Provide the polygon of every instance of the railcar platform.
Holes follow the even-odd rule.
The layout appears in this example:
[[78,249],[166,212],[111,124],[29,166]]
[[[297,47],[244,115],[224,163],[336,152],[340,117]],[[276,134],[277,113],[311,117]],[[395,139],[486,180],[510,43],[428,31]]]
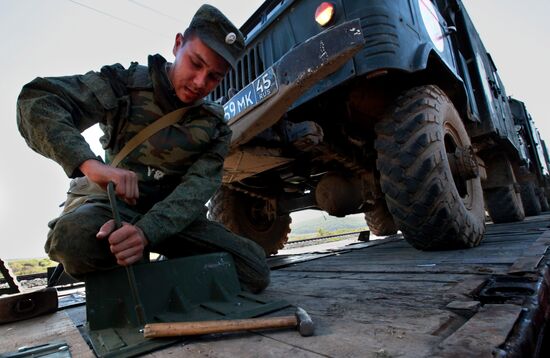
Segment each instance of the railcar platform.
[[[549,315],[550,255],[547,251],[550,244],[550,212],[534,217],[527,217],[524,222],[505,224],[488,224],[486,235],[480,246],[469,250],[426,252],[415,250],[399,235],[366,242],[359,242],[336,249],[320,252],[313,251],[296,255],[282,255],[268,259],[272,269],[272,283],[261,296],[273,300],[284,299],[305,309],[314,320],[316,329],[314,337],[302,337],[293,329],[220,334],[183,339],[178,343],[165,349],[149,353],[148,357],[367,357],[438,357],[543,356],[550,353],[539,343],[544,341],[542,328]],[[0,352],[13,351],[20,347],[62,340],[68,344],[73,357],[94,357],[93,353],[79,333],[78,326],[86,322],[84,305],[29,320],[0,326]],[[291,314],[291,308],[271,316]]]

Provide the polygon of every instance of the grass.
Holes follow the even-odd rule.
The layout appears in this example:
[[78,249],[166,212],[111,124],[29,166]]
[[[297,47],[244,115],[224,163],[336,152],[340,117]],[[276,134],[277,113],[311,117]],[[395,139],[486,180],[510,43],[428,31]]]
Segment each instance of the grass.
[[35,259],[24,259],[8,261],[7,264],[11,269],[14,275],[19,276],[46,272],[48,267],[52,267],[57,265],[57,263],[47,258],[37,258]]

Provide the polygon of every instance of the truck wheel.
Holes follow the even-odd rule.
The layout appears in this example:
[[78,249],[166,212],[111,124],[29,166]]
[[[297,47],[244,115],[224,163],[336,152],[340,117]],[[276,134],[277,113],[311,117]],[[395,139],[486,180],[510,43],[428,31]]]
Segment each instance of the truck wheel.
[[539,199],[540,204],[542,213],[543,212],[548,211],[550,208],[546,197],[543,189],[539,187],[536,187],[536,193]]
[[485,215],[483,195],[477,164],[468,135],[460,118],[452,103],[437,86],[423,86],[408,90],[396,100],[395,105],[386,117],[376,125],[377,138],[375,144],[378,153],[377,166],[381,174],[381,187],[386,197],[386,202],[398,229],[401,230],[406,240],[416,248],[426,250],[453,249],[477,246],[482,239],[485,228]]
[[290,228],[291,219],[289,214],[270,217],[267,211],[267,201],[263,199],[251,196],[222,186],[214,195],[210,200],[208,204],[208,218],[220,223],[233,232],[250,239],[262,246],[267,256],[277,253],[279,249],[282,249],[287,241]]
[[377,200],[374,205],[373,209],[369,211],[365,212],[365,219],[371,233],[377,236],[383,236],[392,235],[397,233],[397,229],[392,216],[388,209],[386,204],[384,200]]
[[501,223],[521,221],[525,218],[525,214],[521,199],[520,194],[516,192],[514,185],[506,186],[488,189],[484,191],[487,210],[491,218],[494,223]]
[[538,216],[541,212],[541,205],[535,189],[535,184],[531,181],[520,182],[521,192],[521,196],[526,217],[527,216]]

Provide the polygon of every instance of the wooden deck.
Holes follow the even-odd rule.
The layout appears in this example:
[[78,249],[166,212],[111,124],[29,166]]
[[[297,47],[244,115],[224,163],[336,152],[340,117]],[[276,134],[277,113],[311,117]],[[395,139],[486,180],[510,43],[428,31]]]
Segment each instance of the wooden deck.
[[[549,259],[545,254],[550,243],[550,213],[528,218],[522,223],[489,225],[486,236],[479,247],[468,250],[436,252],[423,252],[413,249],[400,236],[352,245],[333,251],[271,258],[272,284],[261,296],[272,299],[284,299],[307,310],[315,322],[316,332],[313,337],[302,337],[294,330],[285,330],[213,335],[189,339],[163,350],[150,353],[150,357],[180,356],[193,357],[348,357],[490,357],[506,339],[522,311],[521,302],[489,303],[482,304],[473,294],[491,275],[536,275]],[[56,340],[64,340],[69,344],[73,357],[93,357],[92,353],[79,334],[76,326],[84,322],[84,306],[56,312],[55,314],[0,327],[0,352],[11,351],[23,345],[29,346]],[[287,310],[273,315],[282,315],[292,311]]]

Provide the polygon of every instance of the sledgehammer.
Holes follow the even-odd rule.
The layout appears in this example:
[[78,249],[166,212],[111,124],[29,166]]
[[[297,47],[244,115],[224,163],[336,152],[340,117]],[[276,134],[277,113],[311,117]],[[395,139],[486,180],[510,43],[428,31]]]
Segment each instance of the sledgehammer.
[[298,307],[294,316],[289,316],[266,318],[240,319],[234,320],[219,320],[190,322],[154,323],[146,324],[143,332],[145,338],[153,338],[209,334],[235,332],[249,330],[268,329],[296,327],[299,332],[302,336],[311,336],[314,332],[314,326],[310,317],[304,309]]

